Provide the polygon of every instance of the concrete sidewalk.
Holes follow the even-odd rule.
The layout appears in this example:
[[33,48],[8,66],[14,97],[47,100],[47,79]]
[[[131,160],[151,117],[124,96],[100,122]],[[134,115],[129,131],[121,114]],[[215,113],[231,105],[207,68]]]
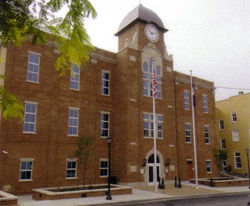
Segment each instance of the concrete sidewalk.
[[32,196],[19,196],[18,204],[21,206],[73,206],[102,205],[115,205],[119,203],[127,202],[134,201],[132,202],[143,201],[147,201],[159,199],[178,199],[191,197],[196,196],[206,196],[223,194],[238,193],[236,192],[243,193],[250,193],[250,189],[246,186],[236,187],[225,187],[219,188],[203,186],[199,185],[199,189],[196,189],[195,185],[188,182],[182,182],[182,188],[174,188],[174,182],[171,181],[166,183],[166,189],[162,190],[158,189],[157,193],[154,191],[154,187],[133,187],[133,194],[123,195],[112,195],[113,200],[106,200],[106,196],[96,197],[92,197],[68,199],[56,200],[50,200],[36,201],[32,199]]

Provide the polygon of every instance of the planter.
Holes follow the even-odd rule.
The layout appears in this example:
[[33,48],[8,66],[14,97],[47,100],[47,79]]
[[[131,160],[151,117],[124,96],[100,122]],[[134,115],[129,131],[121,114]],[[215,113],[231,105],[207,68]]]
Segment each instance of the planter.
[[[57,187],[49,188],[33,189],[32,198],[36,200],[51,200],[58,199],[79,198],[89,197],[100,196],[105,196],[107,192],[107,185],[103,184],[98,184],[100,185],[91,185],[91,189],[89,189],[89,186],[85,186],[84,190],[82,186],[75,186],[61,187],[60,186],[59,191]],[[132,188],[130,187],[119,185],[111,185],[111,195],[132,194]]]
[[5,192],[1,191],[0,192],[0,205],[17,205],[18,199],[19,198],[15,196]]
[[[224,187],[241,186],[248,186],[250,180],[242,178],[236,179],[217,178],[211,178],[207,179],[203,178],[205,179],[200,179],[198,180],[198,184],[207,186],[218,187]],[[190,183],[195,183],[195,179],[189,179]]]

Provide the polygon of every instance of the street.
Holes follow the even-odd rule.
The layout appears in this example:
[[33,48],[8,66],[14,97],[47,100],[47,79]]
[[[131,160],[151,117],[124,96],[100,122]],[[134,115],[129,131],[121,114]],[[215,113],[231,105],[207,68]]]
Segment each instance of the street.
[[142,203],[128,203],[116,204],[119,205],[127,205],[146,206],[247,206],[249,201],[249,195],[247,194],[231,194],[233,195],[206,197],[200,197],[188,199],[176,200],[168,200],[150,201]]

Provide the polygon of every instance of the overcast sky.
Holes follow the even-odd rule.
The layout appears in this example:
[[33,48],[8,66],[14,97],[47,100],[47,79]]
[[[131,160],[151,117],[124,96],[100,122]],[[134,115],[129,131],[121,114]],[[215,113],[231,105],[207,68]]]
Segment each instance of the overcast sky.
[[[250,92],[250,0],[141,0],[142,5],[154,11],[160,17],[168,31],[165,35],[165,42],[167,47],[168,53],[173,55],[174,63],[174,70],[188,75],[192,69],[194,76],[215,82],[215,87],[224,87],[244,89],[249,89],[244,92]],[[91,38],[92,44],[97,47],[114,52],[118,51],[118,38],[114,36],[118,29],[119,25],[125,16],[140,3],[140,0],[90,0],[98,14],[97,18],[93,20],[86,20],[85,24],[87,31]],[[216,100],[221,100],[238,94],[239,90],[233,89],[234,90],[217,88],[215,92]]]

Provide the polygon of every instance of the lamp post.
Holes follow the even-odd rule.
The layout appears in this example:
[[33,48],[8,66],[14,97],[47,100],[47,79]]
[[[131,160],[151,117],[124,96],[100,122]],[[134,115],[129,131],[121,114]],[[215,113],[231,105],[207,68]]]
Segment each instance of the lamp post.
[[111,167],[111,162],[110,164],[111,160],[110,162],[111,157],[110,159],[111,153],[111,147],[110,149],[112,139],[109,135],[107,138],[108,148],[108,190],[106,200],[112,200],[112,197],[110,191],[110,181]]
[[[246,151],[247,159],[248,175],[249,179],[249,190],[250,188],[250,174],[249,169],[250,171],[249,164],[249,149],[248,148],[244,151]],[[247,205],[250,205],[250,195],[249,197],[249,201]]]
[[246,149],[247,161],[248,172],[249,182],[249,190],[250,188],[250,177],[249,168],[250,170],[249,165],[249,149],[248,148]]

